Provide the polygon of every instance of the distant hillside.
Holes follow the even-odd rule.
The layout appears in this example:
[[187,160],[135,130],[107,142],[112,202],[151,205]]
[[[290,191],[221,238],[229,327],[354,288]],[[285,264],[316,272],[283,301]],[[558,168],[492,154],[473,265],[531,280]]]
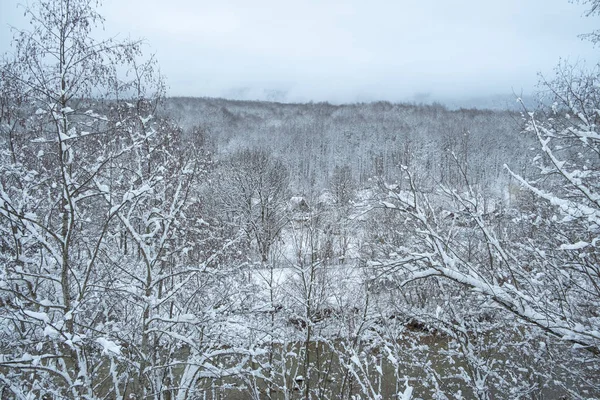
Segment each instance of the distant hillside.
[[[437,102],[450,109],[470,108],[495,110],[500,111],[504,110],[521,111],[521,105],[516,101],[517,97],[521,98],[529,108],[534,108],[537,104],[536,96],[516,92],[514,93],[510,92],[495,94],[496,95],[462,97],[452,96],[442,96],[427,92],[421,93],[416,93],[411,96],[403,97],[391,102],[432,105]],[[225,90],[218,96],[236,101],[262,101],[294,104],[300,102],[305,103],[304,99],[285,89],[270,89],[255,87],[238,87]],[[380,101],[382,99],[363,94],[357,95],[351,103],[372,103]],[[333,104],[339,105],[344,104],[334,101],[329,101]]]
[[213,98],[191,98],[177,97],[166,100],[165,110],[187,131],[200,126],[221,156],[243,148],[264,148],[284,160],[290,167],[294,184],[300,187],[326,187],[335,167],[348,166],[359,184],[364,187],[371,179],[381,177],[391,182],[397,177],[400,165],[405,165],[417,172],[421,180],[431,186],[440,183],[456,185],[463,181],[459,167],[464,167],[473,183],[486,187],[493,187],[507,178],[502,165],[509,164],[521,172],[527,169],[527,141],[521,133],[521,117],[519,112],[470,109],[450,109],[440,104],[424,105],[382,102],[335,105],[324,103],[290,104],[284,103],[232,100]]

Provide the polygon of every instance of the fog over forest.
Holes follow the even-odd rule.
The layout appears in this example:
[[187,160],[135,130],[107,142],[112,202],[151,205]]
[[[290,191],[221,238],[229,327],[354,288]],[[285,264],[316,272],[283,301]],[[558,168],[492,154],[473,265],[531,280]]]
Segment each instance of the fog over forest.
[[[600,399],[600,71],[594,59],[545,63],[558,48],[579,52],[566,35],[574,24],[569,8],[584,10],[581,27],[590,27],[579,40],[590,48],[600,41],[600,0],[472,7],[471,13],[463,13],[468,2],[453,7],[427,0],[422,6],[407,2],[415,21],[404,21],[410,26],[439,22],[433,44],[441,70],[418,69],[426,52],[404,52],[408,61],[413,53],[415,70],[406,73],[405,82],[382,73],[400,65],[397,57],[379,58],[398,28],[386,25],[391,16],[354,2],[283,7],[264,0],[251,10],[236,2],[206,5],[206,16],[190,3],[187,17],[180,1],[156,9],[130,1],[142,20],[130,22],[133,32],[146,28],[159,47],[179,33],[181,41],[198,45],[210,58],[202,61],[190,50],[186,68],[197,67],[210,81],[207,85],[196,82],[197,74],[161,75],[186,60],[153,54],[145,41],[104,31],[137,17],[107,0],[106,9],[93,0],[34,0],[9,14],[13,28],[3,30],[0,49],[10,34],[12,46],[0,59],[0,399]],[[548,33],[542,23],[563,20],[548,39],[556,45],[534,51],[524,64],[539,60],[541,75],[521,80],[530,65],[487,69],[466,57],[473,52],[492,64],[501,57],[527,54],[529,45]],[[495,89],[514,77],[515,82],[538,81],[535,92],[530,86]],[[297,62],[294,90],[283,70]],[[221,66],[249,54],[249,64]],[[474,43],[455,41],[457,32],[470,37]],[[419,47],[418,42],[398,44],[398,50]],[[277,79],[262,86],[262,77],[274,73]],[[482,37],[498,46],[481,50]],[[239,34],[247,35],[247,47],[239,48]],[[385,79],[378,83],[369,80],[379,71]],[[514,24],[528,17],[530,26]]]

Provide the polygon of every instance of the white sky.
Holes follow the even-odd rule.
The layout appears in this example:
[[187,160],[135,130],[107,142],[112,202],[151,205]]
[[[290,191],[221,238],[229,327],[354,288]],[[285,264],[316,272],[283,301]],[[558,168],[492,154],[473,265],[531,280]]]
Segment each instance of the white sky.
[[[280,90],[286,92],[286,100],[345,102],[372,100],[409,100],[429,95],[432,99],[488,96],[532,91],[539,71],[549,75],[561,57],[574,61],[596,62],[598,49],[576,37],[600,27],[600,18],[583,18],[585,8],[565,0],[368,0],[294,0],[105,0],[100,12],[106,17],[106,32],[147,39],[149,52],[155,52],[170,87],[169,95],[213,96],[247,98],[266,98],[265,90]],[[0,0],[0,53],[9,50],[11,34],[7,25],[24,26],[23,11],[15,5],[29,0]]]

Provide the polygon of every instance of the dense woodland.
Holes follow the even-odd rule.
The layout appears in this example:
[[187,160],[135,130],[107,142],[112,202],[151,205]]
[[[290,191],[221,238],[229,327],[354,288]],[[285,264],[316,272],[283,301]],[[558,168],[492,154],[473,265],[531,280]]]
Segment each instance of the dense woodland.
[[[169,98],[165,105],[166,113],[186,130],[204,134],[221,157],[246,148],[268,149],[271,154],[284,161],[290,172],[291,184],[294,190],[301,192],[326,190],[336,167],[350,169],[354,180],[360,187],[365,187],[375,178],[382,178],[390,182],[399,180],[400,166],[414,168],[430,189],[441,183],[459,186],[463,181],[459,166],[467,166],[470,181],[500,195],[506,188],[491,186],[506,185],[507,178],[502,164],[513,159],[519,172],[526,172],[530,167],[528,139],[521,134],[523,121],[519,113],[461,109],[451,112],[440,104],[427,105],[393,104],[385,102],[363,104],[333,105],[327,103],[305,104],[286,104],[215,99]],[[461,157],[458,166],[453,158],[452,153]]]
[[[0,92],[0,399],[40,399],[591,399],[600,397],[600,70],[581,71],[565,63],[558,66],[556,76],[542,81],[541,107],[518,100],[522,111],[450,110],[441,105],[375,103],[342,105],[270,103],[203,98],[169,98],[155,59],[143,55],[140,41],[95,40],[91,32],[103,21],[90,0],[40,1],[26,11],[32,22],[28,31],[15,31],[14,57],[2,60]],[[597,0],[587,2],[593,15],[600,7]]]

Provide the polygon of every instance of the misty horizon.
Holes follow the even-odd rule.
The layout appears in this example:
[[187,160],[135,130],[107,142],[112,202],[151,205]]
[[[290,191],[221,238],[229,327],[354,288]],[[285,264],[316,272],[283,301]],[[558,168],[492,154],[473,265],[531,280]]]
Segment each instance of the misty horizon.
[[[425,103],[438,102],[452,106],[487,104],[494,98],[525,96],[535,93],[539,73],[550,78],[561,58],[585,66],[585,59],[593,65],[595,50],[593,45],[578,36],[593,31],[595,18],[584,16],[585,6],[558,0],[522,3],[516,0],[492,5],[466,0],[450,5],[437,1],[391,3],[383,0],[367,6],[358,2],[339,3],[329,2],[290,5],[263,0],[250,7],[240,1],[230,1],[217,4],[174,0],[166,8],[161,2],[134,0],[125,1],[106,0],[99,10],[105,18],[103,35],[145,39],[145,53],[154,53],[167,80],[169,96],[215,97],[245,100],[260,100],[286,102],[329,102],[333,104],[380,101]],[[19,29],[29,26],[18,0],[5,0],[0,5],[0,54],[9,53],[12,34],[9,25]]]

